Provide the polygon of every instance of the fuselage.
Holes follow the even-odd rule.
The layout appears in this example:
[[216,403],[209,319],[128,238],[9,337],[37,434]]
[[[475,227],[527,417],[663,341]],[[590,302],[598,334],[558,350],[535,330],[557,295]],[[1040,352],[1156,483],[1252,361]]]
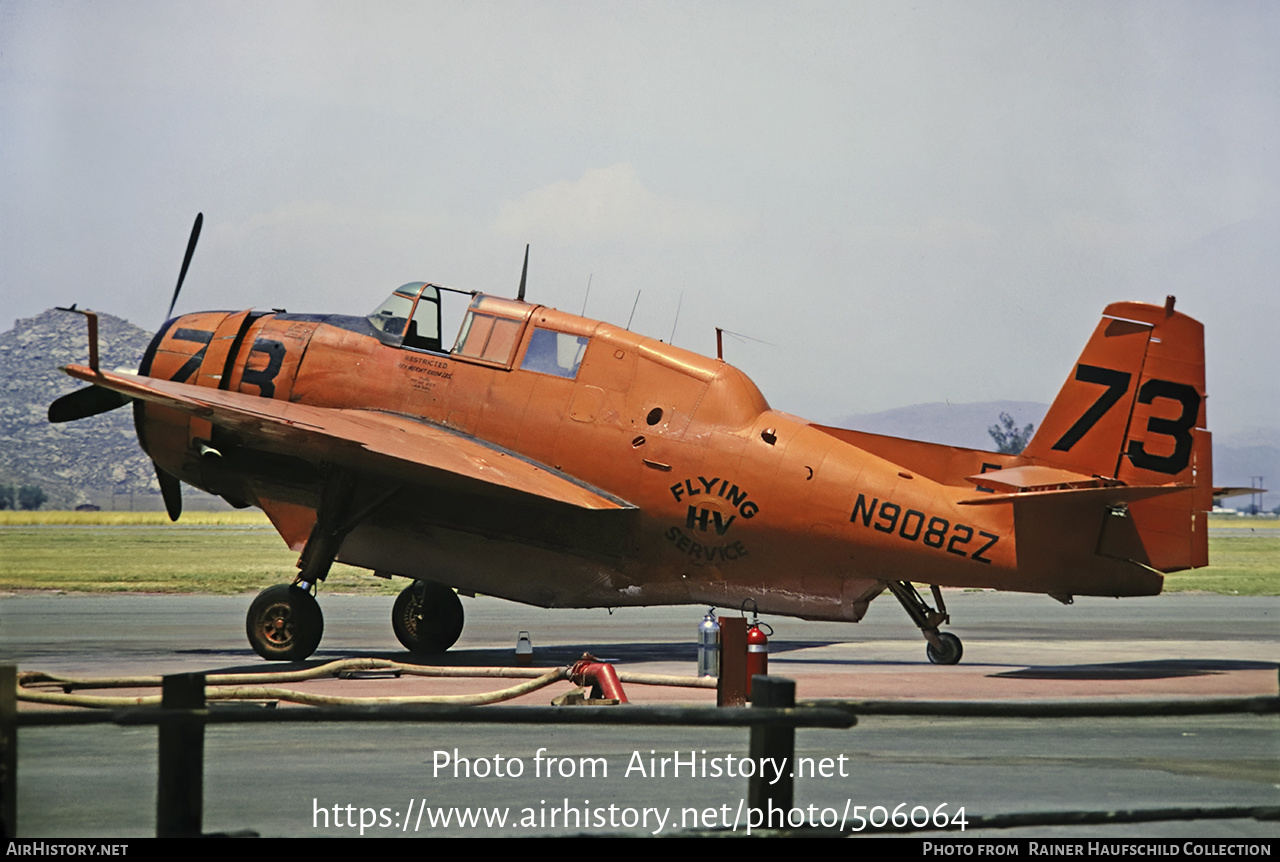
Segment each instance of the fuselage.
[[[453,349],[442,347],[438,332],[418,335],[413,303],[425,303],[429,286],[415,284],[409,310],[356,317],[246,312],[204,312],[175,318],[157,335],[140,370],[141,374],[325,408],[393,413],[444,428],[547,467],[631,505],[616,513],[537,512],[419,485],[396,486],[396,476],[363,476],[360,481],[385,485],[389,496],[347,535],[337,558],[350,564],[543,606],[581,607],[695,603],[736,608],[749,598],[763,611],[816,619],[857,620],[888,580],[1045,592],[1090,592],[1088,574],[1019,571],[1012,506],[973,505],[980,490],[953,477],[998,468],[1008,457],[952,449],[945,476],[872,453],[845,434],[772,409],[748,376],[730,365],[610,325],[538,306],[485,296],[475,297]],[[265,510],[289,546],[301,551],[315,518],[325,466],[300,461],[247,434],[231,437],[199,417],[140,403],[137,412],[140,441],[160,467],[192,485]],[[1116,588],[1114,566],[1098,575],[1097,594],[1152,592],[1150,580]]]

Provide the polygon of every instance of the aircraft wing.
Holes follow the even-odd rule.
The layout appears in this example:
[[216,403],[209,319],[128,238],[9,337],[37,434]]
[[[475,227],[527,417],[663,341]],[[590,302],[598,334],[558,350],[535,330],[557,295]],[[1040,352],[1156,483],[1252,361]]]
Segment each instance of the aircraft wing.
[[71,376],[132,398],[190,414],[251,438],[255,447],[296,456],[318,463],[331,463],[381,474],[390,478],[471,489],[481,486],[499,494],[513,491],[588,510],[633,509],[633,504],[491,443],[414,418],[375,411],[316,407],[148,377],[96,371],[83,366],[69,366],[63,370]]

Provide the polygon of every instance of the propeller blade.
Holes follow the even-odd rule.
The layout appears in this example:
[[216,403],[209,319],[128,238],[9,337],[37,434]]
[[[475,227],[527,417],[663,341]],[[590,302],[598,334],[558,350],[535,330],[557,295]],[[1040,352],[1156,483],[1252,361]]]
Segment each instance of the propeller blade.
[[198,213],[195,220],[171,303],[165,318],[166,321],[171,317],[197,243],[203,222],[203,213]]
[[161,469],[158,465],[154,465],[168,516],[171,521],[177,521],[182,511],[181,484],[180,480]]
[[117,392],[98,386],[90,386],[72,392],[57,399],[48,407],[48,420],[53,423],[73,421],[107,412],[129,403],[131,399]]

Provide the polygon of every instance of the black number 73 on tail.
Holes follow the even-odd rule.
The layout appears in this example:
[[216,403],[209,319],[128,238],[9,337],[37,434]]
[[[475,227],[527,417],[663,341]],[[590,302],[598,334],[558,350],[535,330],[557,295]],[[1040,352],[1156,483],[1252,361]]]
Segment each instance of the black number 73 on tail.
[[[1201,396],[1195,388],[1187,384],[1152,377],[1143,383],[1137,394],[1138,403],[1151,404],[1158,398],[1175,399],[1181,406],[1181,414],[1175,419],[1149,415],[1146,428],[1147,435],[1162,435],[1173,439],[1173,452],[1167,456],[1148,453],[1143,440],[1130,440],[1124,453],[1135,467],[1172,475],[1179,473],[1188,466],[1193,446],[1192,430],[1198,418]],[[1070,451],[1099,420],[1129,391],[1133,375],[1123,371],[1079,363],[1075,375],[1075,380],[1106,386],[1097,399],[1062,436],[1051,448],[1058,451]]]

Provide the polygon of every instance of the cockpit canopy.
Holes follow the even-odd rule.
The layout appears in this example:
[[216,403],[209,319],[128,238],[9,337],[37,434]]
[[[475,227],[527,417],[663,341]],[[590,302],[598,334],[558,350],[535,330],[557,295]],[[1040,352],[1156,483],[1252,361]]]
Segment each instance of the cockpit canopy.
[[412,282],[397,288],[368,318],[384,342],[420,349],[435,351],[442,351],[440,327],[440,292],[437,286],[421,282]]
[[[457,357],[506,368],[511,368],[534,306],[525,303],[480,294],[473,297],[467,310],[456,342],[448,352]],[[451,288],[414,281],[399,287],[367,318],[384,344],[436,352],[445,352],[441,334],[441,291],[462,293]],[[582,344],[552,344],[549,349],[558,352],[554,358],[559,367],[570,366],[576,371],[585,342],[582,338]],[[539,339],[540,354],[546,351]],[[576,356],[566,355],[577,348]],[[555,373],[539,367],[545,373]]]

